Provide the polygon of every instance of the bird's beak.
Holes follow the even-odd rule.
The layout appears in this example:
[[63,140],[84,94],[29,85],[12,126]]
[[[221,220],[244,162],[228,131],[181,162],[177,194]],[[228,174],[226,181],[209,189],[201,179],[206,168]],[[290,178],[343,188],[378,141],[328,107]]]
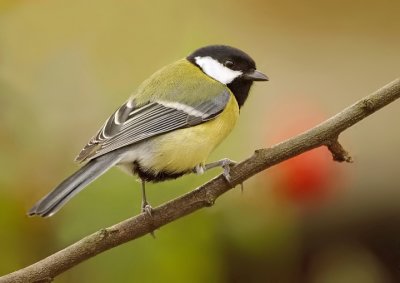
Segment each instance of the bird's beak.
[[263,73],[256,70],[243,74],[243,78],[244,78],[248,80],[255,81],[269,81],[269,78],[264,74]]

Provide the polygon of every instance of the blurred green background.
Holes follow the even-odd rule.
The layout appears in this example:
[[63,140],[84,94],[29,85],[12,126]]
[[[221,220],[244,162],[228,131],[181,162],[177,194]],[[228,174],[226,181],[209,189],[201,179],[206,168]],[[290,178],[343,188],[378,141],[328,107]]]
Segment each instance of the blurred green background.
[[[213,160],[225,157],[240,160],[250,155],[254,149],[269,146],[309,128],[400,75],[400,1],[316,1],[260,0],[238,1],[132,1],[0,0],[0,274],[5,274],[35,262],[95,231],[137,214],[140,209],[140,184],[117,169],[112,169],[75,198],[56,215],[50,219],[28,218],[25,213],[36,201],[77,168],[74,157],[112,111],[121,104],[142,81],[159,68],[207,44],[230,44],[249,53],[271,80],[254,87],[235,130],[209,159]],[[381,282],[400,282],[400,158],[399,101],[385,108],[343,134],[340,139],[356,161],[352,164],[335,164],[325,149],[319,149],[277,166],[246,182],[244,194],[238,188],[221,197],[214,207],[200,211],[156,231],[156,239],[146,236],[100,255],[57,277],[56,282],[308,282],[312,283]],[[175,181],[148,186],[148,196],[154,207],[186,192],[220,173],[217,169],[202,176],[187,176]]]

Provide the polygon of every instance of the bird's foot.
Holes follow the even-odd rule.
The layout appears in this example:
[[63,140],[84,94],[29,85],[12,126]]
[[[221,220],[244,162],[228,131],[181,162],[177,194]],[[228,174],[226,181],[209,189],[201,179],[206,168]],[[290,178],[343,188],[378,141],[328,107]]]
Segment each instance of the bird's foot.
[[[145,180],[142,179],[141,181],[142,185],[142,203],[141,207],[142,213],[144,213],[150,217],[151,218],[153,217],[152,213],[153,209],[149,203],[148,204],[146,195],[145,186]],[[149,233],[151,234],[154,239],[155,237],[154,230]]]
[[[203,168],[204,171],[217,167],[222,167],[224,171],[223,170],[223,175],[229,184],[230,182],[231,184],[231,180],[230,171],[231,167],[232,167],[237,164],[237,162],[227,158],[224,158],[224,159],[204,165]],[[198,170],[196,165],[195,171],[196,170]]]
[[152,213],[153,207],[152,209],[151,205],[149,205],[147,201],[143,201],[142,204],[142,212],[144,212],[145,213],[151,217],[152,217]]
[[224,169],[223,174],[223,175],[230,185],[232,182],[232,178],[231,180],[230,172],[231,168],[237,164],[237,162],[229,159],[227,158],[220,160],[221,163],[221,167]]
[[[152,211],[153,209],[151,205],[147,203],[147,200],[146,202],[142,202],[142,213],[146,213],[149,217],[152,217]],[[154,230],[150,232],[151,236],[155,239],[156,238]]]
[[[230,174],[230,172],[231,168],[237,164],[237,162],[229,159],[227,158],[221,160],[222,165],[220,166],[224,169],[223,174],[223,175],[229,184],[233,186],[232,184],[232,180]],[[243,183],[238,184],[240,185],[241,192],[243,193],[244,189],[244,187]]]

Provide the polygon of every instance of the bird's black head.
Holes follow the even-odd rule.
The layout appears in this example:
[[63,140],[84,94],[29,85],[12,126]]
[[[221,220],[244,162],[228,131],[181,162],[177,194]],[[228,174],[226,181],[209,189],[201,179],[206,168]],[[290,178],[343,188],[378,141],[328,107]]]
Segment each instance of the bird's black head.
[[253,59],[247,54],[239,49],[223,45],[211,45],[198,49],[186,58],[200,68],[206,74],[216,80],[228,86],[234,95],[240,108],[244,103],[248,96],[250,88],[254,81],[267,81],[268,77],[262,73],[256,70],[256,65]]

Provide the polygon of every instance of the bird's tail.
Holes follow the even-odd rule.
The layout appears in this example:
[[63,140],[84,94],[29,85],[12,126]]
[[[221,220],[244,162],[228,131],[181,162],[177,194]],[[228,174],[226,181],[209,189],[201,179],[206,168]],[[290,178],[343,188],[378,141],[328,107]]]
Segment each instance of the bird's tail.
[[50,216],[54,214],[68,201],[90,183],[107,171],[111,167],[115,165],[121,159],[119,154],[106,154],[90,161],[71,176],[66,179],[53,190],[39,201],[29,210],[28,215],[32,216],[36,215],[44,217]]

